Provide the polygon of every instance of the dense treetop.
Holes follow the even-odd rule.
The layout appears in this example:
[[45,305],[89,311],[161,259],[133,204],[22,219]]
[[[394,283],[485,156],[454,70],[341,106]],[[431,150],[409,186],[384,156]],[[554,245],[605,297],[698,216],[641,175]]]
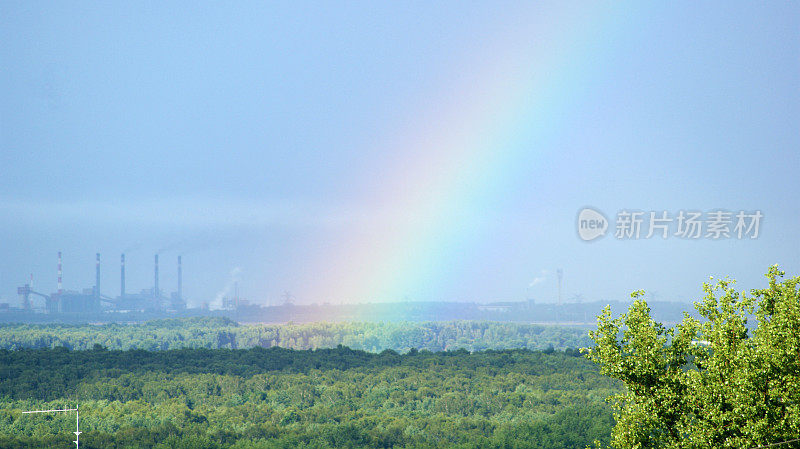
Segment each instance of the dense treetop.
[[80,404],[82,430],[81,445],[85,448],[342,448],[560,447],[580,449],[596,439],[607,441],[612,424],[611,411],[603,398],[620,390],[616,382],[599,374],[598,369],[575,350],[557,351],[504,350],[470,353],[465,350],[439,352],[415,351],[403,355],[390,350],[376,354],[343,348],[298,351],[279,348],[238,350],[183,349],[152,352],[139,350],[121,351],[110,350],[70,351],[62,348],[0,351],[0,448],[69,447],[75,415],[31,416],[21,414],[21,410],[59,408],[67,404]]
[[[600,318],[598,330],[592,334],[597,346],[588,351],[589,357],[600,365],[602,373],[625,382],[626,392],[615,397],[617,423],[613,431],[612,445],[617,448],[746,449],[792,441],[779,447],[800,448],[800,386],[800,277],[782,280],[784,274],[774,265],[767,274],[767,288],[753,290],[750,295],[735,290],[733,281],[725,279],[704,286],[705,298],[695,304],[702,320],[687,317],[672,329],[653,321],[647,302],[636,300],[626,315],[613,319],[608,309]],[[642,292],[634,292],[633,297],[638,298]],[[756,326],[747,324],[755,318]]]
[[183,348],[236,349],[276,346],[293,349],[333,348],[339,345],[374,352],[390,349],[404,353],[412,348],[439,351],[463,348],[469,350],[528,348],[534,350],[576,348],[591,344],[587,327],[543,325],[473,321],[428,322],[424,323],[402,322],[369,323],[363,322],[240,325],[226,318],[218,317],[157,320],[142,324],[75,325],[61,324],[0,324],[0,348],[10,349],[63,347],[78,349],[92,349],[96,344],[111,349],[133,349],[162,350]]

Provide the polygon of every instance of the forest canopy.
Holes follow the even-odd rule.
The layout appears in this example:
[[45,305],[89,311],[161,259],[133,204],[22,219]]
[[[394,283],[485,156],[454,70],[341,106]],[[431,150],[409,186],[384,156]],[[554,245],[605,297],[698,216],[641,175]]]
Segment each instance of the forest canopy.
[[439,352],[411,351],[403,355],[388,349],[378,354],[343,348],[297,351],[279,348],[238,350],[187,349],[162,351],[112,351],[108,350],[72,351],[62,348],[0,351],[0,448],[68,447],[74,427],[74,415],[22,416],[22,410],[60,408],[68,404],[81,405],[81,448],[343,448],[560,447],[582,449],[594,440],[608,441],[612,422],[611,410],[603,398],[621,390],[617,382],[599,374],[597,368],[576,350],[560,351],[505,350],[470,353],[465,350]]
[[389,349],[405,353],[411,349],[435,351],[452,350],[461,348],[471,351],[524,348],[534,350],[577,348],[589,345],[588,327],[525,324],[483,321],[413,322],[349,322],[333,323],[240,325],[228,318],[216,317],[191,318],[158,320],[142,324],[73,325],[69,324],[0,324],[0,348],[9,349],[62,347],[85,350],[99,345],[109,349],[131,349],[162,350],[186,348],[231,349],[243,349],[255,347],[279,347],[294,349],[334,348],[339,345],[372,352],[378,352]]

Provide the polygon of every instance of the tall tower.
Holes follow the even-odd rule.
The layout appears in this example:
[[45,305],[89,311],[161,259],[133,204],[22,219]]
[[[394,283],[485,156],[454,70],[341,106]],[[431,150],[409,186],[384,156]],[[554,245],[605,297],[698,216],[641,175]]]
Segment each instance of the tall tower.
[[179,255],[177,259],[178,267],[178,276],[177,295],[179,299],[182,299],[182,259],[180,255]]
[[57,283],[58,293],[60,296],[63,292],[62,283],[62,253],[60,250],[58,253],[57,280]]
[[159,282],[159,269],[158,260],[159,258],[157,253],[154,258],[155,263],[154,264],[154,288],[153,295],[156,297],[160,297]]
[[95,296],[99,298],[100,294],[100,253],[96,253],[96,279],[95,292]]
[[125,253],[121,254],[121,266],[120,287],[120,297],[124,297],[126,288],[125,285]]
[[558,285],[558,305],[561,306],[562,304],[562,287],[563,271],[561,268],[557,269]]

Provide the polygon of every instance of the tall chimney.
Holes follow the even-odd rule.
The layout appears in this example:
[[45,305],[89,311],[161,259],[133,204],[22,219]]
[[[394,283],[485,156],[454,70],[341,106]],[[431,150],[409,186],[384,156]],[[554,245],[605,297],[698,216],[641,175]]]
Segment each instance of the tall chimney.
[[63,291],[62,286],[62,253],[60,250],[58,253],[58,275],[57,282],[58,290],[58,294],[61,295]]
[[182,259],[180,255],[179,255],[177,259],[178,265],[178,276],[177,295],[179,299],[182,299]]
[[121,254],[121,266],[120,287],[120,297],[124,297],[125,295],[125,253]]
[[154,291],[153,293],[155,297],[159,297],[160,296],[159,289],[159,275],[158,258],[158,254],[156,254],[154,260],[155,258],[154,273]]
[[96,277],[95,296],[98,297],[100,296],[100,253],[96,253]]

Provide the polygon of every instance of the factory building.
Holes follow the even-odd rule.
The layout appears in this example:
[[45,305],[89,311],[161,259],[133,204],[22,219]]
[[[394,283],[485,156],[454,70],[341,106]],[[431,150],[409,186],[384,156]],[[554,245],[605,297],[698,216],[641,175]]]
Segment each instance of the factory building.
[[93,289],[86,289],[81,293],[68,291],[54,297],[55,301],[51,301],[55,305],[47,312],[54,313],[90,313],[100,311],[100,302]]
[[96,254],[95,285],[80,292],[76,291],[65,291],[62,287],[62,267],[61,252],[58,252],[58,287],[57,291],[48,295],[35,291],[32,287],[32,282],[17,289],[21,302],[23,310],[27,311],[47,313],[95,313],[107,311],[112,312],[149,312],[180,311],[186,309],[186,303],[182,293],[182,261],[179,255],[177,260],[178,280],[177,291],[166,297],[159,288],[159,277],[158,254],[154,259],[154,286],[150,289],[144,289],[137,293],[130,294],[126,291],[125,270],[125,255],[121,254],[120,293],[116,298],[101,294],[100,286],[100,253]]

